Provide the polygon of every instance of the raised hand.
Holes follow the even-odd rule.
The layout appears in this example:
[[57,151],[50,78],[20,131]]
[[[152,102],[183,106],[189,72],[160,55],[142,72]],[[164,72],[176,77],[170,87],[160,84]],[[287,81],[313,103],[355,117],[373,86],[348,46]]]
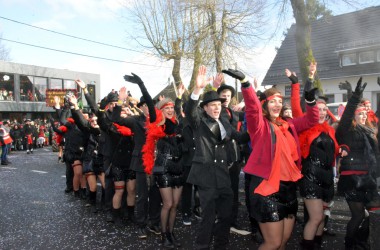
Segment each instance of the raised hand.
[[218,89],[224,81],[224,75],[222,73],[218,73],[214,79],[213,83],[213,87],[216,89]]
[[124,101],[127,99],[128,95],[127,88],[125,87],[121,87],[123,88],[120,88],[118,95],[119,93],[118,99]]
[[56,96],[52,97],[54,98],[54,103],[56,107],[59,106],[60,106],[60,97]]
[[77,106],[77,98],[73,95],[69,97],[69,101],[72,105]]
[[285,69],[285,75],[291,80],[292,84],[294,84],[298,83],[298,77],[297,77],[295,72],[291,72],[289,69]]
[[258,81],[256,77],[255,77],[253,81],[254,81],[254,85],[253,86],[255,91],[257,91],[258,87]]
[[86,85],[82,80],[78,79],[79,80],[75,80],[75,83],[82,89],[86,88]]
[[242,111],[245,106],[245,102],[240,102],[240,103],[236,105],[231,109],[236,112]]
[[207,84],[206,74],[207,70],[205,66],[203,65],[199,67],[198,74],[196,78],[195,88],[196,87],[198,89],[204,89]]
[[185,87],[183,83],[180,83],[178,87],[177,86],[178,97],[182,97],[182,95],[183,95],[185,91]]
[[166,98],[165,97],[164,95],[163,95],[159,95],[158,100],[161,101]]
[[130,73],[133,75],[125,75],[124,77],[125,81],[126,81],[136,84],[143,84],[143,82],[140,77],[133,73]]
[[309,91],[305,91],[304,93],[305,99],[308,103],[312,103],[315,102],[315,95],[318,90],[318,88],[314,88]]
[[357,83],[357,85],[354,92],[356,95],[361,96],[367,84],[366,81],[363,85],[362,82],[362,77],[360,77]]
[[352,92],[352,88],[351,83],[346,80],[345,82],[340,82],[339,85],[339,89],[342,90],[351,90]]
[[229,70],[222,70],[222,72],[232,77],[241,81],[245,79],[245,75],[241,71],[232,69],[227,69]]
[[314,76],[317,70],[317,62],[311,62],[309,66],[309,78],[314,78]]

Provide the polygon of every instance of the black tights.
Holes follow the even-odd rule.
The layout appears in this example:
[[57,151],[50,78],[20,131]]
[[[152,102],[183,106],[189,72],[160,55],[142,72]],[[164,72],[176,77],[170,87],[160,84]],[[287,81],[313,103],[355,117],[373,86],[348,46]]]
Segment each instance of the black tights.
[[347,225],[346,238],[347,239],[353,239],[357,237],[358,231],[360,225],[363,221],[365,217],[365,208],[364,203],[360,202],[357,202],[347,201],[351,214],[351,218]]

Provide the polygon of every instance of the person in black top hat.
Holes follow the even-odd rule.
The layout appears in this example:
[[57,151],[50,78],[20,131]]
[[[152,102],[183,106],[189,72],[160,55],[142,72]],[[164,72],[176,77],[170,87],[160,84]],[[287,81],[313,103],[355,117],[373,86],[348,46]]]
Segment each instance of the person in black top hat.
[[[200,105],[203,111],[199,112],[197,107],[199,97],[207,83],[206,78],[206,67],[202,65],[199,69],[195,87],[185,111],[186,116],[189,120],[194,132],[195,141],[197,145],[191,169],[187,181],[198,186],[200,199],[200,203],[202,210],[202,220],[197,234],[196,245],[196,249],[209,249],[214,234],[214,249],[226,249],[228,244],[233,197],[228,168],[228,158],[227,143],[233,138],[241,141],[246,134],[242,134],[233,129],[229,121],[221,116],[221,107],[225,99],[219,97],[217,91],[211,91],[204,94],[203,101]],[[215,224],[216,214],[219,221]]]

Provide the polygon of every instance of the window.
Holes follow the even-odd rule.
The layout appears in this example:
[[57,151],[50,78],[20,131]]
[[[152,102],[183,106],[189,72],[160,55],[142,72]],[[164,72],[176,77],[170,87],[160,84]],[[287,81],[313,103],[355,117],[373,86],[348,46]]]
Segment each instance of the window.
[[356,63],[356,54],[347,54],[342,56],[342,66],[344,66],[355,65]]
[[64,80],[64,89],[77,89],[77,85],[74,80]]
[[54,78],[50,79],[50,89],[62,89],[63,85],[62,87],[62,79],[52,79]]
[[35,93],[36,101],[43,102],[45,102],[46,98],[47,80],[47,78],[39,77],[34,77],[34,89]]
[[4,73],[0,73],[0,101],[14,101],[14,75],[12,74]]
[[34,101],[35,99],[35,97],[33,93],[33,76],[20,75],[20,101]]
[[375,56],[373,51],[365,51],[367,52],[363,52],[359,53],[359,63],[362,64],[369,63],[373,63],[375,59],[374,56]]

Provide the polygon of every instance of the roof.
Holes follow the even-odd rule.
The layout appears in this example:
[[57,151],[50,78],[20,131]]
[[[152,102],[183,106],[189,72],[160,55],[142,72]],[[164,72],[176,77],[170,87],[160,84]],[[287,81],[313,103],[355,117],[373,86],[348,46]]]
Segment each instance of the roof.
[[[380,74],[380,62],[340,67],[340,61],[339,54],[348,51],[354,51],[366,48],[371,48],[380,49],[380,6],[368,8],[358,11],[331,17],[326,20],[320,20],[314,21],[311,25],[311,42],[314,56],[318,64],[318,74],[321,79],[341,78],[350,76],[372,74]],[[288,80],[284,73],[285,68],[289,68],[291,71],[300,72],[297,57],[295,39],[295,34],[296,28],[294,23],[289,30],[287,35],[277,53],[263,81],[262,85],[288,84]]]

